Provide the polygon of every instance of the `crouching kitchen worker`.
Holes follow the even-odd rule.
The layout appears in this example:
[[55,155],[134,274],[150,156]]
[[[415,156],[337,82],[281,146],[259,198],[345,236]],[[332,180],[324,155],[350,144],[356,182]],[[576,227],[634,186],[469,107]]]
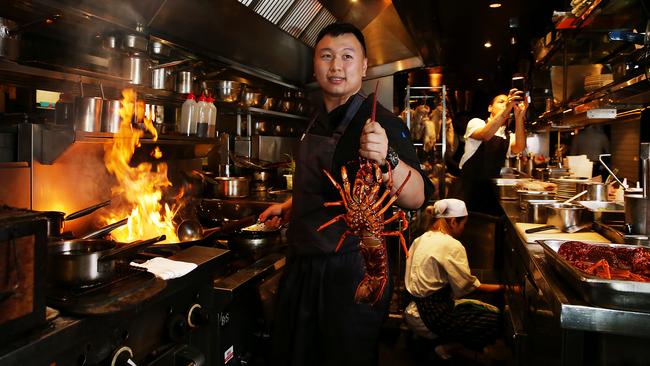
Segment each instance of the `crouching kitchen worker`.
[[[393,193],[406,181],[404,188],[395,203],[404,208],[415,209],[421,207],[432,190],[431,184],[422,172],[406,126],[401,120],[377,103],[375,122],[371,120],[373,96],[364,97],[360,92],[367,65],[364,36],[355,26],[345,23],[335,23],[324,28],[317,38],[314,59],[314,74],[322,92],[323,103],[301,139],[297,150],[292,199],[270,207],[260,215],[260,220],[273,224],[289,219],[287,264],[279,287],[274,322],[271,333],[273,365],[372,365],[377,363],[380,327],[387,314],[391,283],[385,286],[382,296],[373,304],[355,302],[355,292],[365,273],[364,259],[359,248],[360,238],[354,235],[346,236],[339,250],[335,251],[339,239],[348,228],[342,219],[318,232],[321,225],[346,212],[342,205],[323,206],[325,202],[341,201],[341,196],[322,170],[328,170],[337,182],[341,182],[341,166],[347,166],[349,181],[354,182],[360,156],[378,164],[384,172],[381,179],[388,181],[388,169],[392,167]],[[376,258],[387,255],[380,244],[363,252],[378,251],[372,255]]]
[[[500,315],[498,308],[477,300],[463,299],[463,297],[475,291],[495,292],[503,289],[503,285],[482,284],[470,271],[465,248],[457,239],[463,232],[468,213],[464,202],[457,199],[445,199],[435,202],[433,208],[434,222],[430,229],[421,236],[415,239],[409,250],[409,256],[406,262],[405,279],[406,288],[412,297],[417,309],[415,313],[429,330],[444,343],[436,348],[436,353],[445,358],[455,355],[464,356],[473,354],[478,356],[484,346],[494,343],[499,333]],[[411,319],[407,319],[407,323],[416,323]],[[412,303],[406,309],[412,308]]]

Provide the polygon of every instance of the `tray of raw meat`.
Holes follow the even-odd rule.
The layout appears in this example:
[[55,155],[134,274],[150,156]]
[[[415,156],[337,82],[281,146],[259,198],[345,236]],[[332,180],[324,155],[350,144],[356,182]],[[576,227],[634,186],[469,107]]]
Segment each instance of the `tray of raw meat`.
[[555,240],[541,240],[537,242],[544,248],[547,260],[575,289],[581,293],[586,301],[593,305],[602,307],[637,311],[650,312],[650,248],[632,245]]

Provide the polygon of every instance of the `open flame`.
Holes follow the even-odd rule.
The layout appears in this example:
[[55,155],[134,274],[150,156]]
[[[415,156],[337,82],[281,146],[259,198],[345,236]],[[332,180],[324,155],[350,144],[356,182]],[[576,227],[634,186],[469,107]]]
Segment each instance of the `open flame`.
[[[107,224],[129,217],[128,225],[114,230],[111,234],[114,239],[121,242],[128,242],[155,237],[163,234],[167,237],[166,242],[178,242],[173,218],[180,205],[175,204],[171,207],[166,203],[162,204],[163,191],[172,185],[167,176],[167,164],[161,162],[154,165],[150,163],[142,163],[135,167],[128,165],[136,149],[140,144],[140,138],[144,135],[144,131],[131,128],[131,122],[135,112],[144,120],[145,129],[153,135],[153,141],[157,140],[157,131],[150,120],[140,115],[144,108],[136,107],[136,92],[131,89],[127,89],[122,92],[123,97],[120,110],[121,124],[111,143],[105,146],[104,162],[108,171],[115,176],[118,184],[112,188],[112,197],[119,197],[118,202],[104,218]],[[160,159],[163,153],[156,147],[152,153],[153,158]]]

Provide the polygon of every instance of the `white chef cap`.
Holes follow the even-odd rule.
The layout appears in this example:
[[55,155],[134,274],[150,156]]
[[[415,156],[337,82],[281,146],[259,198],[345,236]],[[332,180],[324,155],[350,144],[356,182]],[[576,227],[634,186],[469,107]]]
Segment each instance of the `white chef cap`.
[[468,215],[465,203],[461,200],[457,199],[444,199],[435,202],[433,208],[433,215],[437,218],[442,218],[463,217]]

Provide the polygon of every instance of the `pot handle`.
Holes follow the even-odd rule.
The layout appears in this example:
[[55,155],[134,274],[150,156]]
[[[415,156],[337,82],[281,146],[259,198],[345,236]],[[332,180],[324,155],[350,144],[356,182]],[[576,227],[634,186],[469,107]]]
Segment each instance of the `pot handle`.
[[154,238],[142,241],[138,241],[124,245],[118,248],[110,250],[98,258],[99,261],[114,259],[121,256],[138,251],[139,250],[155,243],[166,239],[166,235],[161,235],[161,236]]
[[547,225],[543,226],[535,228],[526,229],[525,232],[526,233],[528,234],[535,233],[548,230],[555,229],[555,226],[553,225]]
[[63,220],[67,221],[79,218],[87,215],[103,207],[107,206],[111,204],[111,200],[108,200],[92,206],[72,213],[68,215]]
[[196,175],[200,177],[207,182],[214,185],[219,185],[220,183],[214,179],[203,173],[197,170],[192,170],[192,172]]
[[106,226],[95,231],[85,235],[80,238],[82,239],[89,239],[98,238],[109,233],[115,229],[120,227],[128,223],[128,218],[126,218],[112,224]]

